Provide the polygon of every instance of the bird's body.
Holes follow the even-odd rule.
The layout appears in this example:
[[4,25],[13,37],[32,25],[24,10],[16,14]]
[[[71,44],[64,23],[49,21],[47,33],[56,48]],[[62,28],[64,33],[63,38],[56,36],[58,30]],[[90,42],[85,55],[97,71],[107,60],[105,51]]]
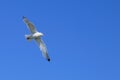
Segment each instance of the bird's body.
[[23,17],[23,20],[29,29],[31,33],[30,35],[25,35],[26,39],[29,40],[35,39],[35,40],[37,43],[42,52],[42,55],[49,61],[50,61],[50,57],[48,55],[47,49],[42,39],[41,38],[43,35],[43,33],[37,31],[33,24],[25,17]]

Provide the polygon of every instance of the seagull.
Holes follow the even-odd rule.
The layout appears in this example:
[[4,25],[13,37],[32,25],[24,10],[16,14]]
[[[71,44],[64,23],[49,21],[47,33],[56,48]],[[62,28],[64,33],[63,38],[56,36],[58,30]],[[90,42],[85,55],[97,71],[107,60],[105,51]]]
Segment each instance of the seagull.
[[33,39],[36,41],[39,47],[42,52],[43,57],[44,57],[48,60],[46,61],[50,61],[50,56],[49,58],[48,52],[46,46],[43,41],[41,37],[43,36],[43,33],[37,31],[34,25],[33,26],[33,22],[32,24],[25,16],[23,16],[23,20],[25,24],[26,24],[29,29],[31,33],[30,35],[25,35],[25,38],[29,41],[31,41]]

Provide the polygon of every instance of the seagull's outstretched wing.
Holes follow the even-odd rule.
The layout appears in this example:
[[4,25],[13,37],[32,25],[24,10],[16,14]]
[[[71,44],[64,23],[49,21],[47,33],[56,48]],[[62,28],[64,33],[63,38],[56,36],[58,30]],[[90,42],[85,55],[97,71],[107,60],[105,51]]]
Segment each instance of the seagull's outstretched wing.
[[48,54],[47,49],[42,39],[40,38],[35,38],[36,41],[39,46],[40,50],[41,48],[42,54],[48,61],[50,61],[50,58]]
[[31,33],[33,33],[37,32],[37,31],[34,26],[27,18],[23,16],[23,20],[29,29],[30,29]]

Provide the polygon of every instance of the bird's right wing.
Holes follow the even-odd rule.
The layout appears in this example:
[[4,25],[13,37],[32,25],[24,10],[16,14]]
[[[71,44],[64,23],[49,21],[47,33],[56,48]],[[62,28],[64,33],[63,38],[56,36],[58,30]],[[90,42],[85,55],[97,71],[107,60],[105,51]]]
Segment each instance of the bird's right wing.
[[27,18],[23,16],[23,20],[27,26],[30,30],[33,35],[36,31],[37,33],[37,31],[34,26]]
[[38,45],[42,52],[42,54],[49,62],[50,60],[50,58],[48,54],[47,49],[44,43],[41,38],[35,38],[36,41]]

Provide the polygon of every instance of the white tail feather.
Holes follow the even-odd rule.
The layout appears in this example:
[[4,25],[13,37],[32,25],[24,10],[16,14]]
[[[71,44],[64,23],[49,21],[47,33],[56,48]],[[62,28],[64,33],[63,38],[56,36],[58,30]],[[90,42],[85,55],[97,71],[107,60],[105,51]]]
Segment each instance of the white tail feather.
[[32,36],[33,35],[25,35],[25,38],[29,41],[31,41],[33,39]]

